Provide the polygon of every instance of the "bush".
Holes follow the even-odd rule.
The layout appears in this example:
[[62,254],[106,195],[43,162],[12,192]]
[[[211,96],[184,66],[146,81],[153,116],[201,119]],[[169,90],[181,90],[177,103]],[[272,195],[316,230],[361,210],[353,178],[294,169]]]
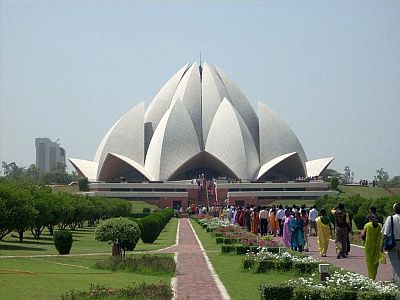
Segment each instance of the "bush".
[[354,215],[353,220],[356,225],[357,229],[362,230],[364,228],[365,222],[365,217],[366,217],[365,215],[361,213],[356,213],[358,214]]
[[117,218],[109,219],[105,221],[98,226],[95,231],[95,239],[102,242],[106,242],[113,243],[113,255],[121,256],[120,249],[124,250],[124,256],[126,251],[128,250],[132,251],[135,247],[139,239],[141,232],[138,224],[137,223],[126,218]]
[[89,182],[87,177],[80,177],[78,181],[79,189],[81,191],[89,191]]
[[271,270],[275,270],[276,268],[276,261],[272,260],[256,260],[253,266],[253,272],[256,273],[263,273],[267,272]]
[[161,226],[160,222],[155,218],[150,216],[140,219],[139,222],[141,230],[141,237],[140,235],[141,240],[145,243],[153,243],[157,238],[160,232],[160,228]]
[[357,294],[357,300],[398,300],[400,299],[397,294],[387,293],[384,294],[379,292],[373,291],[359,291]]
[[60,230],[56,232],[55,232],[53,236],[54,243],[57,250],[61,255],[69,254],[72,246],[73,240],[72,234],[70,231],[66,230]]
[[309,262],[293,262],[293,268],[300,273],[312,273],[318,271],[318,269],[319,263]]
[[336,177],[332,177],[330,183],[331,188],[336,190],[338,187],[339,183],[339,179]]
[[149,207],[144,207],[143,209],[143,213],[148,214],[152,211],[151,210]]
[[111,299],[134,299],[151,300],[155,299],[162,300],[168,300],[173,297],[173,293],[170,284],[165,282],[161,282],[156,284],[150,284],[142,283],[133,287],[129,287],[118,289],[113,288],[100,285],[90,285],[89,290],[87,291],[75,291],[73,290],[65,294],[61,295],[61,300],[67,300],[100,299],[106,299],[108,295]]
[[[288,299],[292,299],[293,291],[293,287],[288,286],[284,285],[275,285],[263,284],[260,286],[261,300],[277,300]],[[307,299],[305,298],[294,298],[297,299]]]
[[166,273],[173,274],[175,273],[176,265],[174,258],[169,256],[161,255],[146,255],[136,256],[132,257],[126,258],[112,257],[106,260],[99,261],[95,265],[96,268],[101,269],[109,269],[113,271],[116,271],[120,269],[126,269],[131,272],[146,273],[154,274],[152,273]]
[[221,253],[234,253],[236,250],[236,246],[234,245],[222,245],[221,248]]

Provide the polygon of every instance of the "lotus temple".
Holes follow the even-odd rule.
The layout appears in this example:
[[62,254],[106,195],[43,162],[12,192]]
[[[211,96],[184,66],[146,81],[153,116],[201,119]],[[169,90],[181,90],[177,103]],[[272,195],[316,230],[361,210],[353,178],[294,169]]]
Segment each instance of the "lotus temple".
[[258,102],[258,115],[249,102],[239,89],[220,68],[212,64],[195,62],[184,66],[169,79],[155,96],[149,106],[145,108],[144,102],[139,103],[124,115],[111,127],[102,140],[92,161],[68,158],[80,176],[87,177],[90,182],[88,195],[125,198],[133,200],[142,200],[163,207],[186,207],[191,204],[207,205],[224,204],[242,205],[246,204],[263,205],[279,199],[310,199],[325,195],[337,194],[319,177],[332,161],[333,157],[308,160],[300,141],[284,121],[264,103]]

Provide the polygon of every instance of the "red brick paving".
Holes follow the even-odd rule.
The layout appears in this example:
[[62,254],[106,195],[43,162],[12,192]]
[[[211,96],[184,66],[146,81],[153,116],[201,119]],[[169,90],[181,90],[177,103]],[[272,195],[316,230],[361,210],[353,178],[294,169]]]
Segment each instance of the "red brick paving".
[[209,270],[205,259],[191,227],[188,219],[183,218],[179,220],[179,241],[178,245],[165,250],[165,252],[177,252],[177,265],[175,291],[175,299],[182,300],[192,299],[217,300],[222,299],[221,295],[214,280],[213,276],[210,270]]
[[[364,252],[364,248],[362,248],[351,245],[351,250],[347,258],[338,259],[336,258],[335,243],[332,241],[329,242],[327,257],[321,257],[317,250],[317,242],[316,237],[309,237],[309,241],[310,245],[308,254],[313,257],[320,260],[325,261],[331,264],[342,268],[346,270],[354,272],[368,276]],[[387,264],[379,264],[378,272],[376,280],[381,281],[392,281],[392,270],[391,265],[388,258],[386,253],[386,258]]]

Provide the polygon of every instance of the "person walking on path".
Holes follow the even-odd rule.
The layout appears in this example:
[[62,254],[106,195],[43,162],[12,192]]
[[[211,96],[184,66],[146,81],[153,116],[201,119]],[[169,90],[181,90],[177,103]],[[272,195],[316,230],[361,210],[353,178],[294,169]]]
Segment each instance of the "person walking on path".
[[309,234],[312,236],[317,236],[317,229],[316,220],[318,216],[318,210],[316,209],[316,205],[313,205],[313,206],[309,213],[309,221],[310,227]]
[[389,216],[386,220],[384,225],[382,229],[383,236],[389,236],[392,232],[392,219],[393,221],[393,232],[396,242],[396,246],[390,250],[388,252],[389,259],[393,269],[393,278],[395,283],[400,286],[400,203],[396,203],[393,207],[396,213],[391,217]]
[[301,216],[300,212],[296,212],[298,213],[295,213],[295,218],[291,220],[289,224],[291,232],[291,249],[299,252],[302,252],[304,247],[305,242],[304,237],[304,222],[302,218],[301,220]]
[[329,244],[329,240],[331,236],[332,231],[331,224],[330,220],[326,213],[326,209],[321,209],[320,214],[320,215],[316,220],[317,244],[318,242],[318,251],[321,256],[322,257],[326,257],[328,249]]
[[347,241],[347,235],[350,228],[350,223],[349,216],[345,210],[345,207],[343,203],[338,203],[340,204],[331,211],[334,216],[335,224],[335,230],[336,236],[335,240],[337,256],[337,259],[343,258],[347,257],[346,253],[348,248]]
[[261,236],[263,236],[267,234],[268,218],[268,212],[265,206],[263,206],[261,211],[259,212],[260,226],[260,230]]
[[290,248],[291,246],[291,232],[289,224],[293,217],[292,216],[289,210],[285,210],[285,215],[282,222],[283,222],[283,240],[285,247]]
[[361,238],[365,241],[365,258],[367,266],[368,274],[368,278],[375,280],[377,274],[379,263],[381,259],[384,254],[382,250],[382,246],[383,236],[381,232],[382,228],[382,225],[378,223],[376,215],[371,214],[369,218],[369,222],[363,226],[364,228],[361,234]]

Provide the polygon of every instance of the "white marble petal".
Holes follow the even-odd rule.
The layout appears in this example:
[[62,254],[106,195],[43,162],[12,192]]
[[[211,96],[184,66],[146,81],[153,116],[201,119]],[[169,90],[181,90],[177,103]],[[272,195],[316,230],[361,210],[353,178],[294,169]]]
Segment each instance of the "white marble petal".
[[192,157],[200,152],[200,148],[196,132],[191,119],[185,107],[178,98],[172,107],[166,113],[161,120],[154,134],[148,149],[145,164],[145,168],[152,176],[156,180],[168,180],[175,170]]
[[144,101],[135,106],[115,123],[103,139],[96,153],[95,161],[98,161],[98,176],[102,166],[102,165],[108,153],[116,153],[129,158],[141,164],[144,162]]
[[310,177],[320,176],[321,174],[329,165],[334,159],[334,157],[331,157],[327,158],[323,158],[310,161],[307,161],[306,164],[307,176]]
[[302,160],[303,164],[308,160],[301,145],[297,137],[284,121],[273,111],[268,106],[261,102],[258,103],[259,108],[260,146],[260,161],[262,165],[277,157],[292,152],[297,152]]
[[252,180],[255,176],[259,166],[259,160],[257,150],[250,133],[246,125],[240,115],[225,97],[216,113],[210,129],[205,150],[217,158],[225,164],[235,173],[238,178]]
[[89,181],[96,181],[97,179],[97,172],[98,164],[97,162],[79,159],[72,158],[68,158],[68,159],[75,169],[80,176],[87,177]]

